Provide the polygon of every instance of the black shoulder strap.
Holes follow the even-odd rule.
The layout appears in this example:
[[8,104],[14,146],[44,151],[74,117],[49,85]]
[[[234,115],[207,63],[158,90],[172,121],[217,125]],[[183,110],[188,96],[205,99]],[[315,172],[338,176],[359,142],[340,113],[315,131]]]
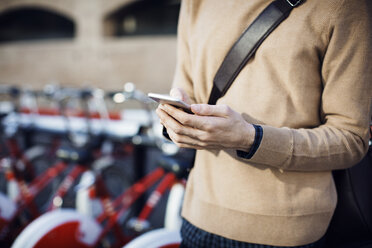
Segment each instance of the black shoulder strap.
[[[288,17],[292,9],[306,0],[275,0],[263,10],[263,11],[245,31],[235,43],[226,56],[215,76],[213,83],[213,87],[211,91],[208,103],[212,105],[216,104],[217,100],[225,94],[243,67],[254,54],[258,48],[265,39],[282,21]],[[168,139],[170,139],[168,134],[165,128],[163,128],[163,135]]]
[[292,9],[299,5],[304,0],[275,0],[263,10],[263,11],[245,31],[235,43],[226,56],[216,74],[213,82],[213,86],[208,103],[209,104],[216,104],[217,100],[224,95],[247,62],[254,54],[258,48],[270,33],[284,20],[288,17]]

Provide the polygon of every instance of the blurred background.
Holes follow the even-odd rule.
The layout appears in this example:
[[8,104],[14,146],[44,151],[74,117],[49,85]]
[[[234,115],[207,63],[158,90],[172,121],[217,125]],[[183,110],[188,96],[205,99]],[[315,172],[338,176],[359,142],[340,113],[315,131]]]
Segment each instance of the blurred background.
[[[38,247],[29,243],[28,230],[41,235],[39,240],[65,233],[53,228],[60,225],[56,220],[63,220],[72,214],[82,223],[87,220],[83,215],[91,218],[93,224],[82,224],[83,230],[66,228],[74,233],[57,239],[53,238],[45,247],[80,247],[82,232],[94,239],[88,247],[121,247],[135,237],[152,229],[166,227],[176,231],[177,237],[181,221],[180,211],[187,169],[193,157],[182,153],[173,143],[164,139],[161,126],[154,111],[156,104],[145,96],[147,92],[168,93],[171,86],[176,62],[176,37],[180,0],[0,0],[0,247]],[[41,234],[39,226],[31,225],[44,218],[52,218],[46,222],[55,225]],[[51,210],[60,208],[69,210],[55,213]],[[170,201],[170,192],[173,188],[177,190]],[[150,173],[150,182],[141,180]]]
[[176,60],[176,41],[177,23],[180,5],[180,0],[8,0],[0,0],[0,84],[7,84],[40,88],[47,84],[58,83],[62,86],[97,87],[107,90],[114,90],[121,89],[124,82],[133,81],[137,88],[145,92],[155,92],[168,93],[171,84]]

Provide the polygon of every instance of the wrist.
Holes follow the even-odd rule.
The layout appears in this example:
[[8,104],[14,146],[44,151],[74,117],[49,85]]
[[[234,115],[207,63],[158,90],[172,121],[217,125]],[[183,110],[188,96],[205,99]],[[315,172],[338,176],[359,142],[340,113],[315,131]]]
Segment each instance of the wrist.
[[253,125],[249,123],[246,123],[244,130],[241,136],[242,140],[241,145],[238,150],[246,151],[246,152],[250,151],[255,139],[255,135],[256,131]]
[[237,156],[241,158],[247,159],[251,159],[259,148],[260,145],[263,137],[263,129],[261,126],[252,124],[253,127],[255,131],[254,132],[254,136],[253,143],[252,143],[248,152],[243,150],[237,150]]

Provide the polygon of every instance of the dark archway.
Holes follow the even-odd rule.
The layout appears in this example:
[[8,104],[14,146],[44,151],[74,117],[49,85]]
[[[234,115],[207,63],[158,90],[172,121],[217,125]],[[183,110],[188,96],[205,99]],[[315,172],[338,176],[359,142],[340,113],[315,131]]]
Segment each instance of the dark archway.
[[144,0],[140,1],[137,1],[127,5],[108,15],[105,19],[105,36],[116,36],[118,37],[123,36],[152,35],[175,35],[177,31],[177,25],[180,6],[180,0]]
[[5,12],[0,15],[0,43],[9,42],[34,40],[57,39],[73,38],[75,35],[75,24],[71,19],[56,12],[41,8],[29,7],[24,7],[22,8],[12,9]]

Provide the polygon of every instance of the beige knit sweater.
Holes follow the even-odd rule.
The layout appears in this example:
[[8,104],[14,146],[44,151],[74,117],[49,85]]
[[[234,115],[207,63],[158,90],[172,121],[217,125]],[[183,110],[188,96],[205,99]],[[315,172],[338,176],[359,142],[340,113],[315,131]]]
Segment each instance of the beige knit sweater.
[[[350,167],[362,158],[368,146],[368,128],[370,116],[372,66],[372,0],[308,0],[296,9],[267,39],[258,50],[255,56],[241,72],[225,96],[219,100],[217,104],[226,104],[240,113],[248,122],[263,125],[263,137],[261,145],[251,160],[238,158],[235,150],[198,151],[194,168],[189,177],[182,215],[192,223],[202,229],[228,238],[247,242],[281,246],[296,246],[314,242],[324,235],[338,199],[330,170]],[[229,49],[243,31],[268,4],[271,0],[183,0],[179,22],[178,61],[174,84],[185,89],[196,103],[207,103],[214,76]]]

